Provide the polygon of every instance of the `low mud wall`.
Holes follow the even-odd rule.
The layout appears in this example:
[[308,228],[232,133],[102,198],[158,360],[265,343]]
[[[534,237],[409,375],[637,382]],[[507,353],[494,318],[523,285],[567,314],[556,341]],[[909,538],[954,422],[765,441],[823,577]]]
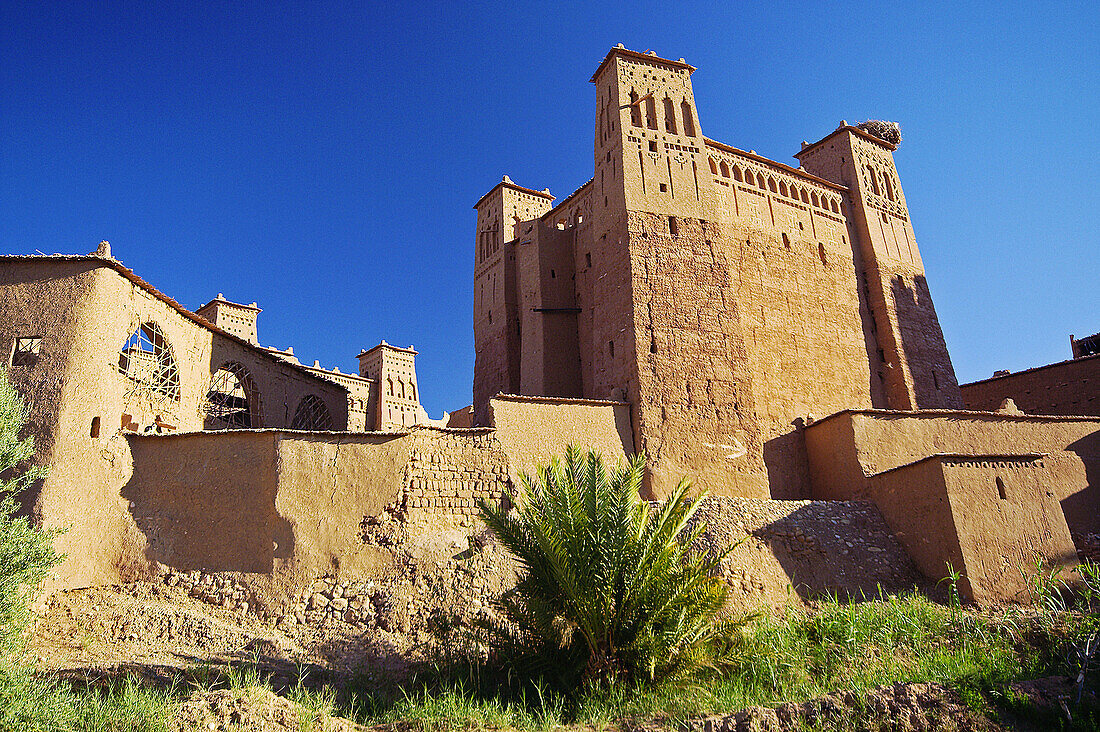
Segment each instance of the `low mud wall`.
[[898,412],[867,410],[841,412],[807,426],[805,433],[813,480],[813,498],[826,500],[863,499],[872,498],[869,477],[938,453],[981,455],[1035,453],[1047,454],[1043,461],[1045,485],[1057,496],[1071,531],[1078,535],[1100,532],[1100,418],[1017,415],[956,411]]

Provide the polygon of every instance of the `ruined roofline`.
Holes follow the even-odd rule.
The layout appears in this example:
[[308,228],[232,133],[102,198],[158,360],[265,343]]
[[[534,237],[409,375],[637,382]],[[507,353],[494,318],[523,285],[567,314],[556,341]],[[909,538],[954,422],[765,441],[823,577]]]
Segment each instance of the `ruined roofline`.
[[689,75],[697,69],[681,59],[676,61],[657,56],[655,52],[643,53],[627,49],[621,43],[609,51],[591,78],[589,83],[594,83],[605,67],[614,56],[618,55],[648,63],[659,63],[674,67],[688,70]]
[[1082,415],[1054,415],[1012,414],[988,411],[941,409],[901,410],[851,408],[844,409],[808,423],[806,430],[843,415],[862,415],[876,417],[945,417],[1027,421],[1045,421],[1062,422],[1083,421],[1100,423],[1100,416]]
[[506,187],[524,193],[546,198],[552,201],[556,198],[547,191],[549,190],[540,191],[520,186],[508,180],[503,180],[494,186],[487,192],[474,204],[473,208],[477,209],[483,201],[500,187]]
[[548,217],[553,213],[563,207],[580,194],[585,191],[585,189],[593,183],[594,178],[591,178],[571,193],[556,204],[539,219]]
[[816,142],[805,145],[799,152],[793,155],[796,159],[801,159],[801,156],[822,144],[835,135],[844,131],[849,131],[871,142],[884,147],[891,152],[896,151],[897,145],[870,134],[863,130],[851,125],[843,124]]
[[589,399],[565,397],[536,396],[499,393],[489,398],[493,400],[551,404],[568,404],[598,406],[629,406],[630,402],[611,400]]
[[937,461],[953,463],[960,462],[989,462],[993,461],[1014,462],[1033,462],[1049,456],[1049,453],[1032,452],[1022,453],[973,453],[939,452],[866,476],[872,478],[884,475],[923,463],[931,461]]
[[960,384],[960,388],[977,384],[981,384],[1011,377],[1066,365],[1066,364],[1081,363],[1093,359],[1100,359],[1100,354],[1094,354],[1086,356],[1082,356],[1052,363],[1028,368],[1023,370],[996,375],[965,384]]
[[799,168],[795,168],[780,162],[769,159],[752,152],[747,151],[704,137],[705,145],[722,151],[740,155],[760,163],[777,166],[787,173],[827,187],[840,192],[847,192],[851,189],[846,186],[819,177]]
[[[270,353],[262,347],[227,331],[223,330],[201,316],[185,308],[173,299],[162,293],[116,259],[93,255],[56,255],[0,255],[0,264],[10,261],[45,262],[88,262],[113,270],[174,310],[184,318],[214,333],[236,342],[277,363],[293,369],[310,378],[321,379],[330,384],[334,382],[310,371],[303,366],[289,362]],[[337,384],[338,388],[348,391],[345,386]]]

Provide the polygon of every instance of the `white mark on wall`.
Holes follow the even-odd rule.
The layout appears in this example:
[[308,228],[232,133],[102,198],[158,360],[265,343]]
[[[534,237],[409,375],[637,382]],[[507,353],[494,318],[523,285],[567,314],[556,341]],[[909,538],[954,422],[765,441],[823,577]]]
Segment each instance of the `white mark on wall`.
[[709,447],[724,451],[727,450],[732,451],[726,455],[726,459],[733,460],[738,459],[747,455],[747,449],[735,438],[733,438],[733,444],[702,443],[705,447]]

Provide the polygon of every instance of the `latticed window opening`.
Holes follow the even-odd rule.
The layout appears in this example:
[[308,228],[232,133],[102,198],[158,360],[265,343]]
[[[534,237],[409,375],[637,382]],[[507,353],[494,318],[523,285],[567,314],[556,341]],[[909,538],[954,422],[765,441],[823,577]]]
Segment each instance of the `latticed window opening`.
[[324,402],[317,396],[310,394],[302,398],[297,408],[290,429],[316,431],[330,431],[334,429],[330,412]]
[[41,342],[41,337],[23,337],[15,339],[11,362],[12,366],[21,367],[27,367],[35,365],[39,359]]
[[206,429],[229,429],[260,428],[263,422],[260,400],[251,375],[241,364],[230,362],[219,368],[214,374],[201,409],[206,422]]
[[159,327],[154,323],[149,322],[139,326],[127,340],[119,352],[118,371],[135,383],[135,391],[142,391],[152,398],[166,398],[178,401],[180,397],[180,384],[178,368],[170,346]]

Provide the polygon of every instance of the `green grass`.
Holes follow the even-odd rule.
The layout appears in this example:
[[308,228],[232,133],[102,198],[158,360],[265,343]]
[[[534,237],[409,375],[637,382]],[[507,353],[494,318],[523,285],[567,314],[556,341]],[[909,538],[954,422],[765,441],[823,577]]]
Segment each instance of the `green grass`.
[[[548,730],[572,722],[608,728],[624,720],[666,719],[670,722],[752,706],[805,701],[838,690],[861,690],[904,682],[936,682],[955,688],[974,709],[986,715],[1038,720],[1039,728],[1095,729],[1087,711],[1072,724],[1059,727],[1058,716],[1027,709],[1026,702],[998,692],[1006,683],[1068,672],[1064,654],[1066,641],[1075,631],[1076,615],[1020,610],[989,614],[940,605],[915,594],[852,604],[826,598],[811,610],[793,607],[780,614],[764,614],[742,632],[741,660],[734,674],[698,678],[693,684],[636,687],[617,683],[567,696],[533,682],[522,683],[479,667],[436,669],[387,694],[298,684],[283,695],[302,705],[301,730],[313,729],[323,714],[338,714],[366,724],[402,723],[423,729],[487,729]],[[265,685],[264,677],[253,664],[193,674],[191,683],[164,690],[142,688],[136,681],[122,681],[103,689],[73,687],[9,663],[0,670],[0,731],[167,730],[174,704],[189,693],[197,676],[201,688],[251,689]]]

